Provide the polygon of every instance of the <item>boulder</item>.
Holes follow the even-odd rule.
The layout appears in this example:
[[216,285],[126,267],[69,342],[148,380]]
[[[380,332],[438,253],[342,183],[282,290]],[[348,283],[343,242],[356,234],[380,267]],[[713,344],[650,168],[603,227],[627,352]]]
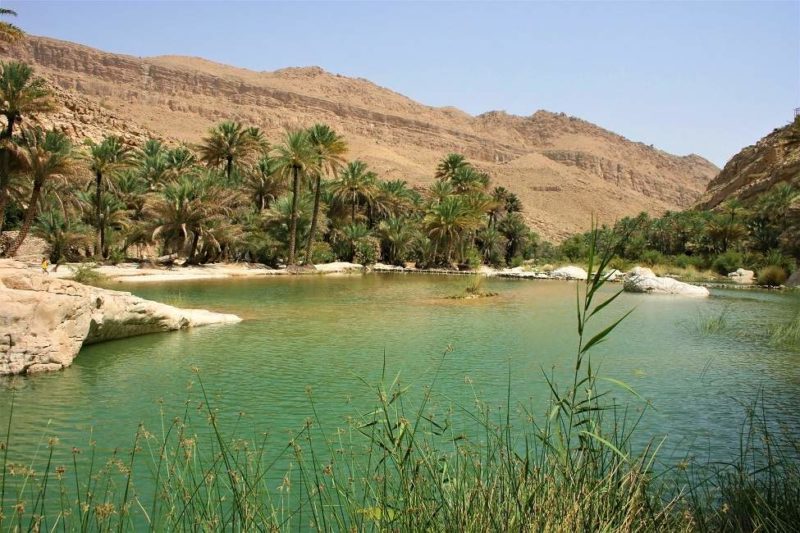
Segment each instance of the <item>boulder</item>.
[[624,273],[616,269],[611,270],[604,273],[603,278],[607,281],[612,282],[616,281],[624,276]]
[[797,269],[787,280],[784,284],[788,287],[800,287],[800,269]]
[[399,266],[395,265],[389,265],[380,263],[376,263],[376,264],[372,266],[372,270],[379,272],[386,272],[403,271],[404,267]]
[[736,283],[741,284],[753,284],[755,281],[755,274],[753,271],[740,268],[733,272],[728,274],[727,277]]
[[98,288],[45,275],[18,262],[2,260],[0,264],[0,360],[0,375],[53,371],[69,366],[77,355],[82,345],[138,335],[220,323],[234,323],[242,320],[235,315],[215,313],[203,310],[185,310],[140,298],[129,293]]
[[626,273],[626,277],[636,276],[653,278],[657,277],[654,272],[650,269],[645,267],[637,266]]
[[325,273],[338,273],[356,271],[362,271],[365,267],[360,264],[345,262],[333,262],[331,263],[315,265],[317,271]]
[[641,293],[667,294],[694,297],[705,297],[709,296],[709,292],[707,288],[686,283],[667,277],[658,277],[654,275],[645,275],[653,272],[649,269],[642,269],[644,272],[640,274],[633,274],[629,272],[626,276],[624,282],[624,290],[628,292]]
[[586,280],[588,276],[585,270],[576,266],[565,266],[554,270],[550,273],[550,277],[554,279],[584,280]]

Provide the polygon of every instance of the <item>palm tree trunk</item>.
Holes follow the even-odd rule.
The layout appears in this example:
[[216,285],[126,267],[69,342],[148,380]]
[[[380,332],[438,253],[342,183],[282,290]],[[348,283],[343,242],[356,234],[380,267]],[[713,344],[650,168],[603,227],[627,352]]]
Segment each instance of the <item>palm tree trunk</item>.
[[[5,211],[9,198],[8,185],[10,181],[10,154],[7,149],[3,149],[2,166],[0,170],[3,174],[0,177],[0,235],[2,234],[4,223]],[[6,115],[8,123],[0,138],[5,139],[12,139],[15,116],[10,115]]]
[[9,196],[7,188],[3,187],[0,190],[0,235],[2,235],[3,228],[4,224],[5,210],[8,203]]
[[315,239],[316,230],[318,219],[318,215],[320,203],[321,187],[321,176],[317,173],[315,185],[315,191],[313,211],[310,231],[305,258],[305,264],[312,265],[312,251]]
[[297,167],[293,167],[293,181],[292,185],[293,193],[291,212],[290,229],[289,255],[288,262],[289,266],[295,265],[297,226],[297,209],[299,193],[299,170]]
[[22,226],[19,231],[17,238],[7,253],[10,257],[14,257],[27,236],[33,222],[37,210],[39,197],[41,192],[42,185],[43,184],[37,181],[34,185],[31,195],[30,203],[24,217]]
[[102,174],[100,171],[96,171],[95,178],[95,218],[97,226],[97,248],[94,253],[102,256],[102,254],[104,243],[104,238],[103,223],[101,219],[101,196]]
[[200,236],[199,231],[195,231],[193,237],[191,245],[188,259],[187,264],[195,264],[195,257],[196,251],[199,241]]
[[228,182],[230,182],[231,177],[233,168],[233,160],[232,156],[227,156],[226,159],[226,174]]

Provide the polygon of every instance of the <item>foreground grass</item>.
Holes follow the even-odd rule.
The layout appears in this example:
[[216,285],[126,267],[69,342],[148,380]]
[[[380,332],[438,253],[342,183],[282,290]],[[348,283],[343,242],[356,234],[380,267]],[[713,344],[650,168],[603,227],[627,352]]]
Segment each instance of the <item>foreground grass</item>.
[[[13,460],[13,412],[2,445],[2,478],[0,482],[0,530],[286,530],[290,529],[412,531],[790,531],[800,520],[800,478],[797,442],[770,427],[760,401],[748,407],[741,433],[740,456],[727,465],[687,463],[674,472],[656,468],[660,442],[634,447],[639,416],[612,401],[609,391],[628,387],[596,376],[590,350],[609,336],[627,314],[602,324],[595,324],[619,294],[597,301],[602,280],[598,274],[578,291],[577,345],[573,375],[569,383],[557,383],[546,373],[551,401],[538,412],[524,410],[522,419],[512,418],[511,389],[501,411],[476,399],[475,405],[455,405],[442,410],[436,396],[438,371],[418,400],[385,374],[377,384],[367,384],[375,394],[375,409],[354,415],[346,427],[334,431],[317,413],[313,392],[308,390],[310,418],[294,437],[274,451],[263,428],[250,428],[252,437],[225,427],[223,416],[210,403],[200,380],[202,401],[199,407],[187,407],[181,416],[157,429],[141,427],[132,437],[130,450],[100,457],[93,442],[86,450],[73,450],[71,465],[54,464],[57,439],[48,439],[34,458],[21,465]],[[609,257],[602,256],[588,270],[602,272]],[[465,432],[463,420],[473,429]]]

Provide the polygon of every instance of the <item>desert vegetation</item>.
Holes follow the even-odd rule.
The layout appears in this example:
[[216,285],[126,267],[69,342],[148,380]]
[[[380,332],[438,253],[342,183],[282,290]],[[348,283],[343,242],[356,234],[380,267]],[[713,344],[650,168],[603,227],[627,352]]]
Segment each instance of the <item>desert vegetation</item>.
[[47,109],[51,105],[45,85],[25,64],[2,63],[2,94],[7,122],[2,141],[3,180],[0,187],[3,229],[19,229],[13,241],[4,243],[4,254],[13,256],[30,231],[46,240],[51,247],[51,262],[85,260],[117,262],[127,259],[170,255],[192,264],[216,261],[243,261],[295,265],[336,260],[401,264],[410,260],[426,266],[445,266],[518,263],[533,256],[542,243],[525,222],[518,197],[501,187],[491,187],[491,179],[459,154],[446,154],[435,170],[435,181],[428,189],[413,189],[403,180],[383,181],[363,161],[347,159],[347,141],[325,124],[316,124],[306,129],[289,130],[272,144],[259,129],[228,120],[211,128],[199,146],[169,146],[154,138],[137,147],[113,136],[75,146],[60,130],[45,131],[35,126],[17,126],[24,118]]
[[[633,264],[655,267],[667,273],[677,273],[688,279],[705,279],[704,271],[724,276],[740,268],[750,269],[756,272],[759,283],[770,286],[780,286],[797,267],[797,259],[800,255],[800,235],[789,227],[789,208],[800,196],[800,190],[788,183],[780,183],[748,203],[730,199],[715,210],[691,210],[667,213],[660,217],[652,217],[645,213],[622,219],[612,226],[601,228],[601,239],[610,240],[613,232],[628,232],[629,237],[618,244],[611,265],[622,270]],[[585,261],[589,246],[590,233],[572,236],[559,246],[560,255],[572,261]]]

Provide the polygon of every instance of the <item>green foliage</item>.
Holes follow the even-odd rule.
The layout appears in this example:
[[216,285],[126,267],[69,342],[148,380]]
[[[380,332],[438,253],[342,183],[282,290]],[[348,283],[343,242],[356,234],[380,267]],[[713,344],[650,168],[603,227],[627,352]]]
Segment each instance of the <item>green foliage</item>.
[[769,328],[770,339],[770,343],[774,346],[793,349],[800,350],[800,310],[793,317],[783,324],[778,324],[774,325]]
[[334,254],[331,245],[328,243],[323,241],[319,241],[314,243],[312,251],[312,263],[327,263],[335,261],[336,258]]
[[721,275],[726,275],[744,266],[743,257],[741,253],[734,251],[728,251],[722,254],[721,254],[714,259],[712,266],[715,272]]
[[91,285],[97,284],[105,279],[104,275],[97,270],[97,263],[90,263],[86,262],[78,265],[73,272],[72,279],[80,283]]
[[380,258],[381,249],[380,240],[370,235],[356,241],[354,244],[353,262],[365,265],[376,263]]
[[659,252],[655,250],[647,250],[642,252],[640,256],[640,261],[645,265],[651,267],[658,264],[662,264],[664,261],[664,256]]
[[758,271],[757,280],[760,285],[771,287],[777,287],[782,285],[786,282],[788,275],[786,271],[782,267],[775,265],[769,265]]

